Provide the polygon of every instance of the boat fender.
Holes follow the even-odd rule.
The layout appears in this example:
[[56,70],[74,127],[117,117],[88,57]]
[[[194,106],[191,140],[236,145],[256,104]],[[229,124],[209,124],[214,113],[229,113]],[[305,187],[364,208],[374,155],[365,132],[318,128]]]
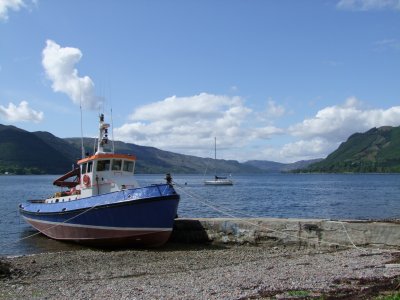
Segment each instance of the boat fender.
[[84,175],[83,178],[83,182],[85,186],[89,186],[90,184],[90,177],[88,175]]

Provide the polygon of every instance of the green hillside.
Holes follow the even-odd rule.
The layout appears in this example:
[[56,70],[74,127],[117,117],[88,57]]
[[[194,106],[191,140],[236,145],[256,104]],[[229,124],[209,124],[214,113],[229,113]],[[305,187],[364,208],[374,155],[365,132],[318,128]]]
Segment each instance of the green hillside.
[[[81,145],[82,141],[81,138],[73,138],[61,139],[47,132],[29,132],[13,126],[5,126],[0,124],[0,174],[8,173],[17,174],[62,174],[71,169],[73,164],[82,157]],[[258,168],[242,164],[236,161],[219,160],[215,161],[209,158],[202,158],[163,151],[153,147],[147,147],[121,142],[115,142],[115,151],[119,153],[133,154],[137,157],[136,170],[137,173],[194,173],[201,174],[208,170],[207,174],[212,176],[215,168],[223,174],[230,173],[249,173],[262,172]],[[93,155],[94,149],[95,139],[91,138],[83,138],[85,151]],[[111,140],[106,150],[111,151]]]
[[311,165],[304,171],[313,172],[377,172],[381,173],[392,172],[400,172],[400,127],[395,127],[386,126],[378,128],[373,128],[364,133],[356,133],[349,137],[347,141],[341,144],[337,150],[332,153],[325,159],[317,163]]
[[[115,152],[135,155],[137,159],[136,166],[136,172],[144,174],[153,173],[162,173],[173,172],[171,173],[201,174],[207,171],[207,174],[213,175],[215,169],[222,174],[235,173],[258,173],[262,170],[253,166],[246,165],[232,160],[214,160],[210,158],[202,158],[165,151],[152,147],[142,146],[134,144],[117,141],[114,144],[115,148]],[[95,142],[93,138],[84,138],[84,147],[86,152],[93,153],[93,146]],[[64,140],[77,149],[81,147],[81,138],[68,138]],[[107,150],[111,150],[112,142],[109,142]]]
[[[219,175],[246,173],[276,172],[287,171],[296,168],[303,168],[297,172],[400,172],[400,127],[387,127],[374,128],[364,133],[356,133],[349,137],[347,141],[341,144],[337,150],[332,153],[325,159],[307,166],[312,161],[298,162],[294,164],[283,164],[266,161],[251,161],[244,163],[239,163],[238,161],[196,157],[161,150],[156,148],[121,142],[115,142],[115,151],[119,153],[133,154],[137,157],[136,172],[141,174],[154,173],[182,173],[205,174],[212,177],[216,170]],[[72,165],[81,157],[81,138],[73,138],[61,139],[47,132],[29,132],[13,126],[5,126],[0,124],[0,174],[8,173],[25,174],[62,174],[71,169]],[[85,151],[93,154],[95,141],[93,138],[84,138]],[[110,142],[108,151],[110,149],[113,142]]]
[[70,158],[57,150],[52,146],[44,141],[39,137],[34,134],[17,128],[13,126],[6,126],[0,125],[0,173],[31,174],[58,173],[62,173],[71,168],[72,162]]

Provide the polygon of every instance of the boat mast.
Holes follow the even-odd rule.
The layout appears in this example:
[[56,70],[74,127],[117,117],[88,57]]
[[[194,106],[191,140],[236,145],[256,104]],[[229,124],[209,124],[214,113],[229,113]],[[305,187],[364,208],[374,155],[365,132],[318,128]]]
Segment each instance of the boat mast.
[[99,119],[99,133],[97,149],[96,154],[103,153],[105,153],[104,148],[103,146],[108,143],[108,129],[110,125],[106,123],[104,123],[104,114],[100,114]]
[[217,178],[217,173],[216,169],[217,169],[216,163],[217,165],[216,156],[216,137],[214,137],[215,143],[214,142],[215,146],[214,153],[215,153],[214,158],[214,168],[215,178]]
[[214,138],[215,140],[215,161],[216,159],[216,137]]

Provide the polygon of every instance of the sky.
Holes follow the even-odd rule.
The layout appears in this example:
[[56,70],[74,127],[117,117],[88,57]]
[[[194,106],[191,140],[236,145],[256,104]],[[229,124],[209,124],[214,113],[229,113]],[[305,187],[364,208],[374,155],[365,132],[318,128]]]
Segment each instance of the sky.
[[97,135],[98,115],[104,113],[107,121],[113,125],[111,137],[117,140],[205,158],[214,156],[214,136],[217,140],[217,158],[243,161],[266,160],[286,163],[326,157],[355,132],[364,132],[374,127],[400,125],[400,0],[112,0],[0,0],[0,124],[11,125],[30,131],[47,131],[61,138]]

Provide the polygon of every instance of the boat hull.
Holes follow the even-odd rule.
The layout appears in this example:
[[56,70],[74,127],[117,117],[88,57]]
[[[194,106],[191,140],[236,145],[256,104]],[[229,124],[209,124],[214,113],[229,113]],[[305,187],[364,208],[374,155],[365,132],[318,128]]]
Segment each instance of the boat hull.
[[204,181],[204,184],[207,185],[219,185],[217,186],[224,185],[233,185],[233,181],[228,179],[219,179],[217,180],[210,180]]
[[62,203],[29,203],[20,206],[20,212],[23,218],[32,226],[50,238],[63,241],[71,241],[94,246],[118,246],[133,245],[151,247],[159,246],[167,242],[171,234],[179,202],[179,196],[170,185],[156,185],[147,187],[121,191]]

